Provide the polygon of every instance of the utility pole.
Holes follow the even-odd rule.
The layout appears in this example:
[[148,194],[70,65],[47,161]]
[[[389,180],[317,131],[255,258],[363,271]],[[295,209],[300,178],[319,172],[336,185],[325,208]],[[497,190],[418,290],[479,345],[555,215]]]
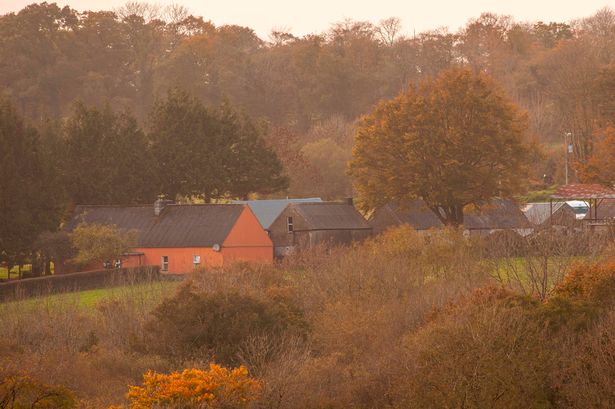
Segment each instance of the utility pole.
[[[565,157],[565,184],[568,185],[569,178],[568,175],[569,174],[568,167],[568,158],[569,154],[573,152],[572,137],[572,133],[568,132],[569,133],[565,133],[565,150],[566,148]],[[568,142],[569,140],[570,138],[570,143]]]

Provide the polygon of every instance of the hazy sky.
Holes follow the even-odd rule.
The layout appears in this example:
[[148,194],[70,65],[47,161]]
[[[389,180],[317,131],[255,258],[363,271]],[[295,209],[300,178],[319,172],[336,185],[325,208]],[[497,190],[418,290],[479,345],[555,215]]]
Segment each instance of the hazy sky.
[[[615,8],[615,0],[435,0],[407,1],[399,0],[309,0],[305,1],[257,0],[156,0],[148,2],[160,4],[177,3],[186,6],[193,14],[202,16],[217,25],[232,23],[252,28],[264,39],[273,27],[282,27],[290,29],[292,33],[299,36],[311,33],[324,31],[331,23],[348,18],[371,21],[375,23],[384,18],[394,16],[401,17],[405,33],[419,32],[444,26],[448,26],[453,31],[464,25],[468,19],[479,16],[481,12],[487,11],[510,15],[521,21],[567,21],[592,14],[599,9],[608,6]],[[112,9],[125,3],[127,0],[57,0],[58,5],[68,5],[80,11],[87,10]],[[0,14],[19,10],[33,0],[0,0]]]

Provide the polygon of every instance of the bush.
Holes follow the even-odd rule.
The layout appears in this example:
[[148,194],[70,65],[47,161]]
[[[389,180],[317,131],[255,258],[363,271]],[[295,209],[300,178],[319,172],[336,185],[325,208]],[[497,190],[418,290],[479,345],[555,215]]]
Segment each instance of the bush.
[[87,266],[99,263],[101,264],[114,261],[122,258],[122,255],[135,245],[137,241],[137,232],[121,230],[112,225],[91,224],[81,223],[74,230],[70,235],[71,242],[78,254],[70,261],[78,266]]
[[305,337],[307,330],[307,324],[303,317],[303,313],[281,292],[272,292],[268,298],[261,298],[236,292],[216,293],[201,293],[194,291],[194,287],[189,284],[182,287],[175,296],[164,301],[153,311],[153,318],[145,325],[150,339],[150,347],[156,352],[166,356],[181,359],[190,359],[210,355],[215,356],[217,361],[226,364],[238,364],[237,353],[242,344],[252,337],[258,336],[279,337],[285,334],[293,334]]
[[533,319],[532,313],[536,306],[535,302],[502,290],[486,289],[478,292],[464,302],[442,311],[428,324],[417,332],[408,335],[405,342],[406,351],[401,367],[406,369],[400,373],[395,389],[399,408],[515,408],[549,408],[552,391],[548,381],[554,355],[549,345],[549,338],[539,322]]
[[556,294],[569,299],[579,301],[583,301],[606,307],[614,303],[613,294],[615,294],[615,260],[605,260],[596,262],[580,262],[573,265],[563,282],[556,289]]
[[8,376],[0,380],[0,408],[17,409],[68,409],[77,407],[77,403],[72,392],[65,388],[61,387],[47,385],[27,376]]
[[151,371],[144,375],[144,383],[142,387],[132,386],[127,396],[130,402],[129,408],[134,409],[173,408],[205,408],[214,409],[218,408],[233,409],[247,408],[260,394],[261,384],[248,376],[248,370],[244,367],[240,367],[229,370],[218,365],[212,364],[207,372],[195,369],[187,369],[181,372],[174,372],[168,375],[156,373]]

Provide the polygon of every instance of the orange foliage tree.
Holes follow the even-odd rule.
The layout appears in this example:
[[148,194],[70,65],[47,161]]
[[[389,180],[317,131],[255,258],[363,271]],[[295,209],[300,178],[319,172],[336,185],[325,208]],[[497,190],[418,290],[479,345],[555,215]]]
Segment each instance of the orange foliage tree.
[[615,184],[615,127],[610,125],[596,135],[596,140],[593,147],[592,154],[586,163],[577,163],[580,179],[584,182],[598,183],[610,186]]
[[212,363],[209,370],[187,369],[181,372],[174,372],[170,374],[162,374],[151,371],[145,374],[143,386],[131,386],[127,395],[130,409],[149,409],[161,407],[194,407],[217,408],[245,408],[260,396],[261,382],[249,377],[247,368],[241,366],[230,370]]
[[526,159],[531,150],[524,137],[527,129],[527,119],[510,100],[496,83],[485,74],[476,74],[464,69],[449,69],[433,80],[427,80],[416,88],[412,87],[394,99],[380,103],[371,114],[363,117],[358,127],[350,170],[357,190],[366,207],[374,207],[391,201],[401,203],[410,199],[421,198],[444,224],[459,225],[463,223],[463,207],[472,204],[481,205],[496,196],[509,197],[520,191],[527,171]]

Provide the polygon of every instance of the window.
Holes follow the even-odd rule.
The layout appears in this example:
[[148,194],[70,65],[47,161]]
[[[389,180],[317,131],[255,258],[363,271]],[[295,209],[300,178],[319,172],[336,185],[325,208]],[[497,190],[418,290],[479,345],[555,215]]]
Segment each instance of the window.
[[199,266],[201,262],[201,256],[199,255],[193,255],[193,263],[195,268]]
[[169,261],[169,257],[167,256],[162,256],[161,259],[161,270],[164,272],[168,272]]
[[287,225],[288,233],[290,233],[294,231],[293,220],[294,219],[290,216],[288,217],[287,218]]

